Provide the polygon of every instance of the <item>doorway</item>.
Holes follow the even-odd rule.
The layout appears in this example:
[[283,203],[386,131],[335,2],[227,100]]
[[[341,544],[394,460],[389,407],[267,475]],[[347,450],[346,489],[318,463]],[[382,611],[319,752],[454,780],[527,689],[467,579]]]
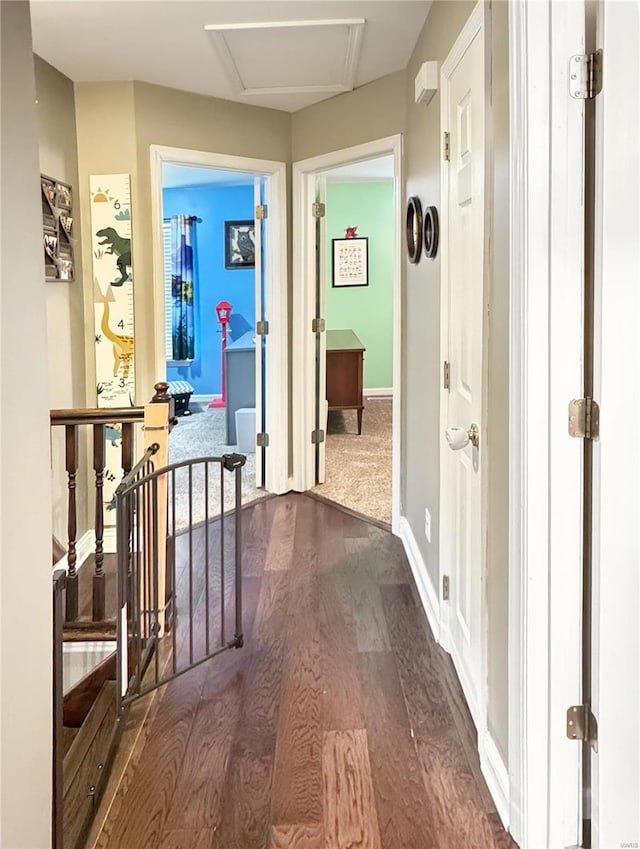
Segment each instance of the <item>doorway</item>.
[[299,413],[294,419],[294,489],[307,490],[391,527],[399,521],[400,401],[400,320],[401,316],[399,206],[400,137],[392,137],[294,164],[294,268],[305,285],[294,291],[294,348],[299,355],[293,365],[293,387]]
[[247,501],[264,492],[282,493],[287,490],[288,431],[278,423],[287,421],[288,387],[279,377],[287,371],[286,214],[285,163],[152,146],[151,155],[155,298],[155,345],[157,373],[166,375],[178,407],[182,428],[176,428],[173,460],[238,451],[249,457],[243,499]]

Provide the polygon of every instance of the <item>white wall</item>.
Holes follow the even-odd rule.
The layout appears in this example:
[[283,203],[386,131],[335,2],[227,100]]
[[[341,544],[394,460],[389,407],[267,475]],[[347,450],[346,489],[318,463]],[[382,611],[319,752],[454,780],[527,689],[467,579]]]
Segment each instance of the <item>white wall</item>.
[[0,3],[2,146],[1,171],[2,191],[0,337],[0,632],[0,844],[3,849],[43,849],[50,846],[51,810],[51,516],[45,292],[38,177],[39,171],[34,108],[35,92],[28,2],[17,1]]

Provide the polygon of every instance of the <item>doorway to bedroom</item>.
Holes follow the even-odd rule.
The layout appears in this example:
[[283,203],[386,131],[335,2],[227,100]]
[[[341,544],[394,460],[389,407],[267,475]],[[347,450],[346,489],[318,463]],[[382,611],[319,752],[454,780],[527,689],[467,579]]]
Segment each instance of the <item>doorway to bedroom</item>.
[[[294,164],[294,200],[296,211],[302,216],[299,236],[294,236],[294,266],[307,282],[305,295],[294,304],[294,334],[298,333],[296,348],[305,350],[298,371],[294,362],[294,390],[304,395],[306,420],[294,435],[295,485],[385,526],[393,525],[398,492],[400,383],[399,374],[400,281],[397,224],[399,148],[393,138]],[[313,330],[311,341],[304,332],[307,326]]]
[[[243,475],[242,500],[244,505],[271,492],[284,491],[277,455],[286,450],[286,432],[283,445],[281,428],[273,440],[263,437],[287,400],[281,386],[272,387],[274,369],[286,368],[277,339],[286,328],[286,293],[278,282],[283,261],[280,235],[284,233],[283,207],[284,171],[280,164],[173,149],[152,148],[152,182],[154,189],[154,256],[156,315],[156,357],[159,373],[165,374],[176,408],[177,424],[170,435],[169,460],[174,464],[196,457],[216,457],[237,452],[247,457]],[[215,508],[232,506],[232,493],[176,475],[176,489],[203,490],[197,497],[212,500]]]

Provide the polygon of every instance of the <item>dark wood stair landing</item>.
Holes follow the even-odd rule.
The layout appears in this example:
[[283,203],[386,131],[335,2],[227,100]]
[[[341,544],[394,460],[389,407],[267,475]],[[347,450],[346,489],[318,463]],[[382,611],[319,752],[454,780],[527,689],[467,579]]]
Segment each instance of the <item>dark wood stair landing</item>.
[[384,530],[303,495],[290,495],[257,503],[244,513],[244,552],[245,648],[224,654],[172,682],[160,692],[156,710],[136,756],[104,811],[87,846],[105,849],[345,849],[512,849],[516,846],[502,827],[479,768],[474,728],[449,657],[433,642],[400,541]]

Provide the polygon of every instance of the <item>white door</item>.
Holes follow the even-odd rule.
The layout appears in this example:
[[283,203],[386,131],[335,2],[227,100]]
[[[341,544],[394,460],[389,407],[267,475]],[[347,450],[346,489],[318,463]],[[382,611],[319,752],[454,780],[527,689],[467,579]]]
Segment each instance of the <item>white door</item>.
[[476,10],[442,67],[442,130],[449,133],[449,160],[443,166],[442,344],[443,360],[449,364],[449,389],[443,388],[441,414],[443,444],[441,454],[441,571],[449,580],[449,607],[445,607],[451,653],[473,716],[477,725],[482,696],[482,569],[481,526],[482,518],[481,479],[486,442],[482,417],[482,382],[484,247],[484,34],[481,8]]
[[600,440],[594,444],[594,629],[593,712],[598,722],[598,751],[592,755],[593,777],[593,848],[598,849],[640,845],[640,635],[638,622],[640,542],[640,458],[638,424],[640,417],[640,166],[639,162],[640,114],[638,87],[640,80],[640,3],[634,2],[600,3],[597,47],[603,49],[602,92],[595,99],[597,121],[596,168],[595,380],[594,396],[600,405]]
[[326,330],[324,326],[326,322],[326,296],[327,292],[326,259],[327,246],[326,239],[326,178],[318,174],[315,178],[315,195],[316,209],[323,210],[316,215],[315,238],[315,267],[316,293],[315,316],[320,323],[315,334],[316,340],[316,412],[315,431],[319,435],[316,444],[316,484],[323,484],[326,479],[325,448],[328,417],[328,403],[326,397]]
[[[267,269],[266,264],[268,253],[266,246],[267,231],[266,218],[260,216],[265,213],[258,211],[268,209],[268,181],[263,177],[256,177],[254,182],[255,224],[255,339],[256,350],[255,355],[255,411],[256,443],[258,434],[267,433],[266,418],[266,361],[267,335],[259,331],[267,329],[260,325],[266,321],[266,312],[265,297]],[[258,488],[266,486],[266,445],[256,445],[256,461],[255,484]]]

